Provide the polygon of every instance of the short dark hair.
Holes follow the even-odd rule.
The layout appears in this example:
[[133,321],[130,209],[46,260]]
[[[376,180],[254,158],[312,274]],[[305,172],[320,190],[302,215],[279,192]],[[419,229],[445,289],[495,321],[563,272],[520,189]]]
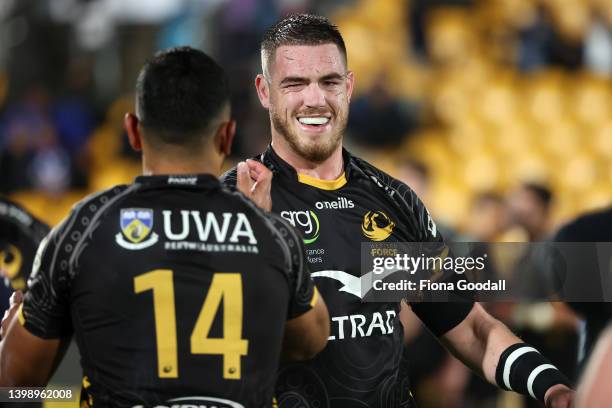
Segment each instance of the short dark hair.
[[267,30],[261,43],[262,65],[264,69],[268,66],[268,62],[273,59],[276,49],[285,45],[319,45],[331,43],[336,45],[344,59],[345,65],[347,62],[347,54],[344,41],[337,27],[333,24],[325,17],[309,14],[293,14],[286,17]]
[[543,207],[547,208],[551,205],[553,198],[553,194],[551,190],[546,186],[541,184],[530,182],[522,184],[522,188],[531,193],[535,196],[537,200],[539,200]]
[[205,139],[207,129],[230,101],[229,83],[223,69],[210,57],[201,51],[190,47],[178,47],[159,52],[145,64],[139,75],[136,86],[137,112],[141,124],[145,130],[150,131],[147,136],[151,142],[159,142],[166,144],[189,146],[201,145]]

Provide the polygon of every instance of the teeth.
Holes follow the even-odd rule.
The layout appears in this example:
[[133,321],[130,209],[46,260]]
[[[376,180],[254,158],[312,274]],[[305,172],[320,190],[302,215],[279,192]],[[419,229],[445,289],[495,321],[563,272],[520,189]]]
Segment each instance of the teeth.
[[298,119],[300,123],[307,125],[321,125],[325,124],[329,122],[329,118],[325,117],[302,117]]

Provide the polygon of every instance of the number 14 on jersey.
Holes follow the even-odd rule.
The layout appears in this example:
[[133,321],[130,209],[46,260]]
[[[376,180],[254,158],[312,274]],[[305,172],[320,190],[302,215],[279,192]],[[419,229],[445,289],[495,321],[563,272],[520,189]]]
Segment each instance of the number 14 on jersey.
[[[243,307],[242,278],[240,273],[214,273],[209,290],[192,332],[190,341],[192,354],[210,354],[223,356],[223,379],[241,379],[241,356],[247,355],[248,345],[248,340],[242,338]],[[152,290],[157,344],[158,368],[158,374],[160,378],[178,378],[179,374],[177,346],[176,311],[174,295],[173,270],[160,269],[145,273],[134,278],[134,286],[136,294]],[[220,306],[223,301],[223,338],[212,338],[208,337],[216,314]]]

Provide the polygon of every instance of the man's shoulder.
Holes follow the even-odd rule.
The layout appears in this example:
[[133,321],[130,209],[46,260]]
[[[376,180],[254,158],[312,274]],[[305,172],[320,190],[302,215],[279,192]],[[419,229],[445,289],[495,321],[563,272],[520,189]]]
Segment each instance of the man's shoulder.
[[49,235],[49,244],[53,246],[58,245],[65,241],[74,241],[69,248],[74,248],[77,242],[82,240],[86,237],[92,236],[86,232],[99,224],[100,217],[120,199],[136,189],[138,185],[133,184],[129,185],[117,185],[113,187],[90,194],[74,204],[70,212],[63,221],[53,228]]
[[564,242],[575,242],[599,240],[607,240],[612,241],[612,233],[608,233],[612,227],[612,208],[584,214],[562,226],[555,235],[555,241]]
[[403,208],[412,208],[416,206],[424,206],[416,194],[408,185],[392,176],[363,159],[351,154],[350,158],[352,170],[360,172],[365,176],[376,186],[386,192],[387,196],[392,200],[397,202]]
[[49,232],[49,226],[35,216],[23,206],[5,197],[0,197],[0,218],[5,222],[6,222],[18,225],[22,231],[27,231],[26,234],[39,241],[41,239]]
[[403,222],[407,228],[413,231],[421,231],[413,239],[427,241],[433,240],[437,241],[442,239],[432,218],[427,208],[411,187],[378,168],[366,161],[358,157],[350,155],[351,170],[359,172],[366,177],[378,188],[383,191],[387,199],[403,216]]

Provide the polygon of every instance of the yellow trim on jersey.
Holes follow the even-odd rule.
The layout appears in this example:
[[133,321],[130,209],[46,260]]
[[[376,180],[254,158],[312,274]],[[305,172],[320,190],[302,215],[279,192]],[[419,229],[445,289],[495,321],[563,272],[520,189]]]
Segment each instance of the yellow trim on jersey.
[[313,307],[317,303],[319,295],[319,293],[316,287],[315,286],[312,298],[310,302],[310,306]]
[[19,322],[23,327],[25,324],[25,318],[23,312],[23,305],[22,303],[19,307],[17,314]]
[[337,179],[333,180],[324,180],[320,179],[304,174],[298,173],[298,182],[309,185],[324,190],[336,190],[344,186],[347,182],[347,180],[344,171]]

